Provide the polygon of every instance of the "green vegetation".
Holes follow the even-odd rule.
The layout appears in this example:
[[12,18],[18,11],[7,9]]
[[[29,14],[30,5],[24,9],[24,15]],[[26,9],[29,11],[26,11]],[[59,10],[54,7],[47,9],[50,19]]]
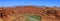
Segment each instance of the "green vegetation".
[[41,17],[36,15],[27,15],[28,18],[24,21],[40,21]]

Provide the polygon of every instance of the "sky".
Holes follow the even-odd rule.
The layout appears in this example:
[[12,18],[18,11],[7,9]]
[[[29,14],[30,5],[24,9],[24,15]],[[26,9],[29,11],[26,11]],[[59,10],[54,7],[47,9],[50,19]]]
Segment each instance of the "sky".
[[22,6],[31,5],[42,6],[60,6],[60,0],[0,0],[0,6]]

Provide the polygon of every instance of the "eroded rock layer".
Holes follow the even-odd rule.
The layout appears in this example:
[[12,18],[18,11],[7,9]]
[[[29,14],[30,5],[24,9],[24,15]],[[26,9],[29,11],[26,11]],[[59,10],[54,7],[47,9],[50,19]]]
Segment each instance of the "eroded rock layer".
[[9,8],[0,8],[0,21],[18,21],[17,19],[19,19],[19,21],[20,21],[25,21],[23,20],[27,18],[28,17],[24,15],[29,14],[40,16],[41,16],[41,17],[40,21],[60,21],[60,9],[56,8],[43,8],[37,7],[27,6],[25,7],[21,7]]

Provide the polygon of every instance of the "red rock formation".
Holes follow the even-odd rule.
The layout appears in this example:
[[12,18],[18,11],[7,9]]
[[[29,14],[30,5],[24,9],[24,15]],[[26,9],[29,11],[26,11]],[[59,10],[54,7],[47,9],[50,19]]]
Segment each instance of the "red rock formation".
[[[31,13],[32,15],[32,13],[38,15],[42,17],[42,21],[60,21],[59,17],[60,19],[60,14],[59,10],[58,10],[54,8],[43,8],[30,6],[25,6],[27,7],[22,7],[10,8],[2,8],[0,9],[2,12],[0,13],[4,14],[2,16],[4,17],[2,17],[4,21],[11,21],[16,17],[14,16],[16,13],[19,13],[20,15],[23,14]],[[52,13],[56,10],[57,11],[59,12],[55,15],[56,14]],[[54,10],[54,11],[52,12],[48,11],[51,13],[46,12],[49,10],[52,10],[50,11]],[[57,15],[57,17],[55,16]],[[14,13],[15,13],[15,14],[14,14]]]

